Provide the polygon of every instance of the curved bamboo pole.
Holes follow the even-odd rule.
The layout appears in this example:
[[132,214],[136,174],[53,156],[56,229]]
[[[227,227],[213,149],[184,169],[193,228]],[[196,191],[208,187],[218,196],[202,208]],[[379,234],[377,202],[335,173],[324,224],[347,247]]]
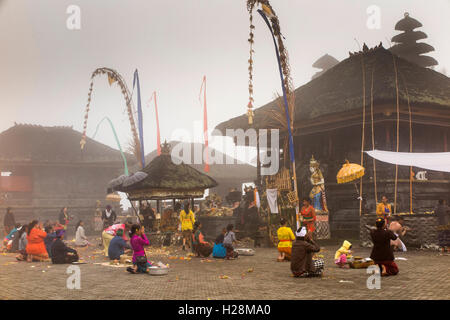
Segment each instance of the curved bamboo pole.
[[110,85],[116,81],[119,85],[126,104],[129,120],[133,137],[134,145],[134,153],[139,162],[141,158],[140,143],[138,134],[134,117],[134,108],[132,103],[131,94],[122,76],[116,71],[112,69],[103,67],[97,69],[92,73],[88,96],[88,101],[86,106],[84,119],[83,128],[82,138],[80,142],[81,149],[83,149],[86,142],[86,137],[88,117],[89,112],[94,79],[97,75],[107,74]]
[[283,41],[283,37],[280,30],[279,20],[268,0],[247,0],[247,7],[250,17],[250,34],[249,41],[250,45],[249,72],[249,99],[248,110],[249,124],[253,124],[253,87],[252,83],[253,59],[252,60],[254,38],[253,29],[255,28],[253,24],[253,12],[254,8],[257,4],[261,5],[262,9],[258,9],[258,13],[262,16],[271,32],[276,52],[281,80],[285,109],[287,129],[289,136],[290,161],[293,174],[292,178],[294,186],[293,188],[297,198],[296,205],[296,217],[299,225],[299,205],[298,192],[293,137],[292,139],[293,126],[293,121],[295,102],[294,87],[290,72],[289,57]]

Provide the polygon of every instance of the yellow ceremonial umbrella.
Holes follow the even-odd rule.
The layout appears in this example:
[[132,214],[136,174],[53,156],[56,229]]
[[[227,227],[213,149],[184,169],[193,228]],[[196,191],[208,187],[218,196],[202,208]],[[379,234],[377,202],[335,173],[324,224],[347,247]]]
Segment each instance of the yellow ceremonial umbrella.
[[360,165],[354,163],[350,163],[347,159],[346,162],[343,166],[339,171],[337,175],[337,182],[340,184],[354,181],[364,176],[365,172],[365,168]]

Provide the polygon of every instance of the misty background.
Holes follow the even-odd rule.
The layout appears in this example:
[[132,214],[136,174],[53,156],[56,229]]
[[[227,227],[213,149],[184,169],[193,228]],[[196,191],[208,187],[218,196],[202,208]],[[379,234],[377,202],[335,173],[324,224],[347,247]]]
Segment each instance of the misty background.
[[[220,122],[245,113],[248,100],[248,46],[249,20],[245,0],[69,0],[0,0],[0,133],[17,122],[50,126],[59,125],[71,126],[81,132],[91,74],[97,67],[111,67],[124,77],[131,92],[134,69],[139,69],[144,116],[145,150],[147,154],[156,148],[156,130],[154,104],[146,105],[153,92],[157,91],[158,107],[162,141],[171,139],[175,130],[182,129],[194,133],[193,122],[202,127],[203,110],[198,99],[203,75],[207,77],[208,124],[210,131]],[[394,30],[394,25],[407,12],[424,25],[419,29],[429,36],[422,41],[434,46],[435,51],[428,53],[440,63],[434,69],[442,73],[450,69],[450,46],[448,33],[450,29],[450,0],[425,1],[421,0],[338,0],[305,1],[301,0],[272,0],[271,4],[278,14],[288,50],[295,87],[306,84],[317,70],[310,66],[326,52],[341,61],[347,58],[349,51],[358,51],[364,42],[370,47],[377,45],[381,40],[387,49],[390,45],[389,39],[400,32]],[[259,15],[255,14],[254,95],[256,108],[272,100],[277,92],[281,92],[278,70],[271,36]],[[92,136],[99,121],[105,116],[110,117],[116,128],[123,147],[127,145],[131,135],[123,97],[117,85],[109,86],[106,75],[95,79],[88,125],[88,137]],[[78,5],[81,9],[81,30],[69,30],[65,24],[70,15],[66,13],[68,5]],[[369,29],[366,25],[369,16],[366,11],[371,4],[381,7],[381,29]],[[111,130],[105,122],[95,139],[117,149]],[[218,139],[210,143],[213,147],[226,152]],[[201,135],[191,139],[202,143]]]

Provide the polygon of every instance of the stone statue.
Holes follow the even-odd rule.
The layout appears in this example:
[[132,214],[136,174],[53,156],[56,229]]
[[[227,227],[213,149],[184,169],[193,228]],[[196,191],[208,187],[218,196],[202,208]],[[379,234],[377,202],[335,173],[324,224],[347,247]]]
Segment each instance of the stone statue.
[[313,187],[309,195],[312,201],[313,206],[317,212],[323,212],[328,213],[328,208],[327,208],[325,192],[324,178],[319,166],[319,162],[314,159],[313,155],[310,161],[310,173],[311,171],[310,181]]

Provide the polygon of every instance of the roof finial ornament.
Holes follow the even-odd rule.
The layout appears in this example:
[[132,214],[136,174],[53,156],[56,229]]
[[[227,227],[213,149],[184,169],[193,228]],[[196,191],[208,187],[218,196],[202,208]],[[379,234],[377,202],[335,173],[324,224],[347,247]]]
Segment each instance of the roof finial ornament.
[[161,146],[161,154],[170,154],[171,152],[171,147],[169,143],[168,144],[166,140],[165,140],[163,144]]
[[404,15],[405,18],[409,17],[409,13],[407,12],[405,12]]

